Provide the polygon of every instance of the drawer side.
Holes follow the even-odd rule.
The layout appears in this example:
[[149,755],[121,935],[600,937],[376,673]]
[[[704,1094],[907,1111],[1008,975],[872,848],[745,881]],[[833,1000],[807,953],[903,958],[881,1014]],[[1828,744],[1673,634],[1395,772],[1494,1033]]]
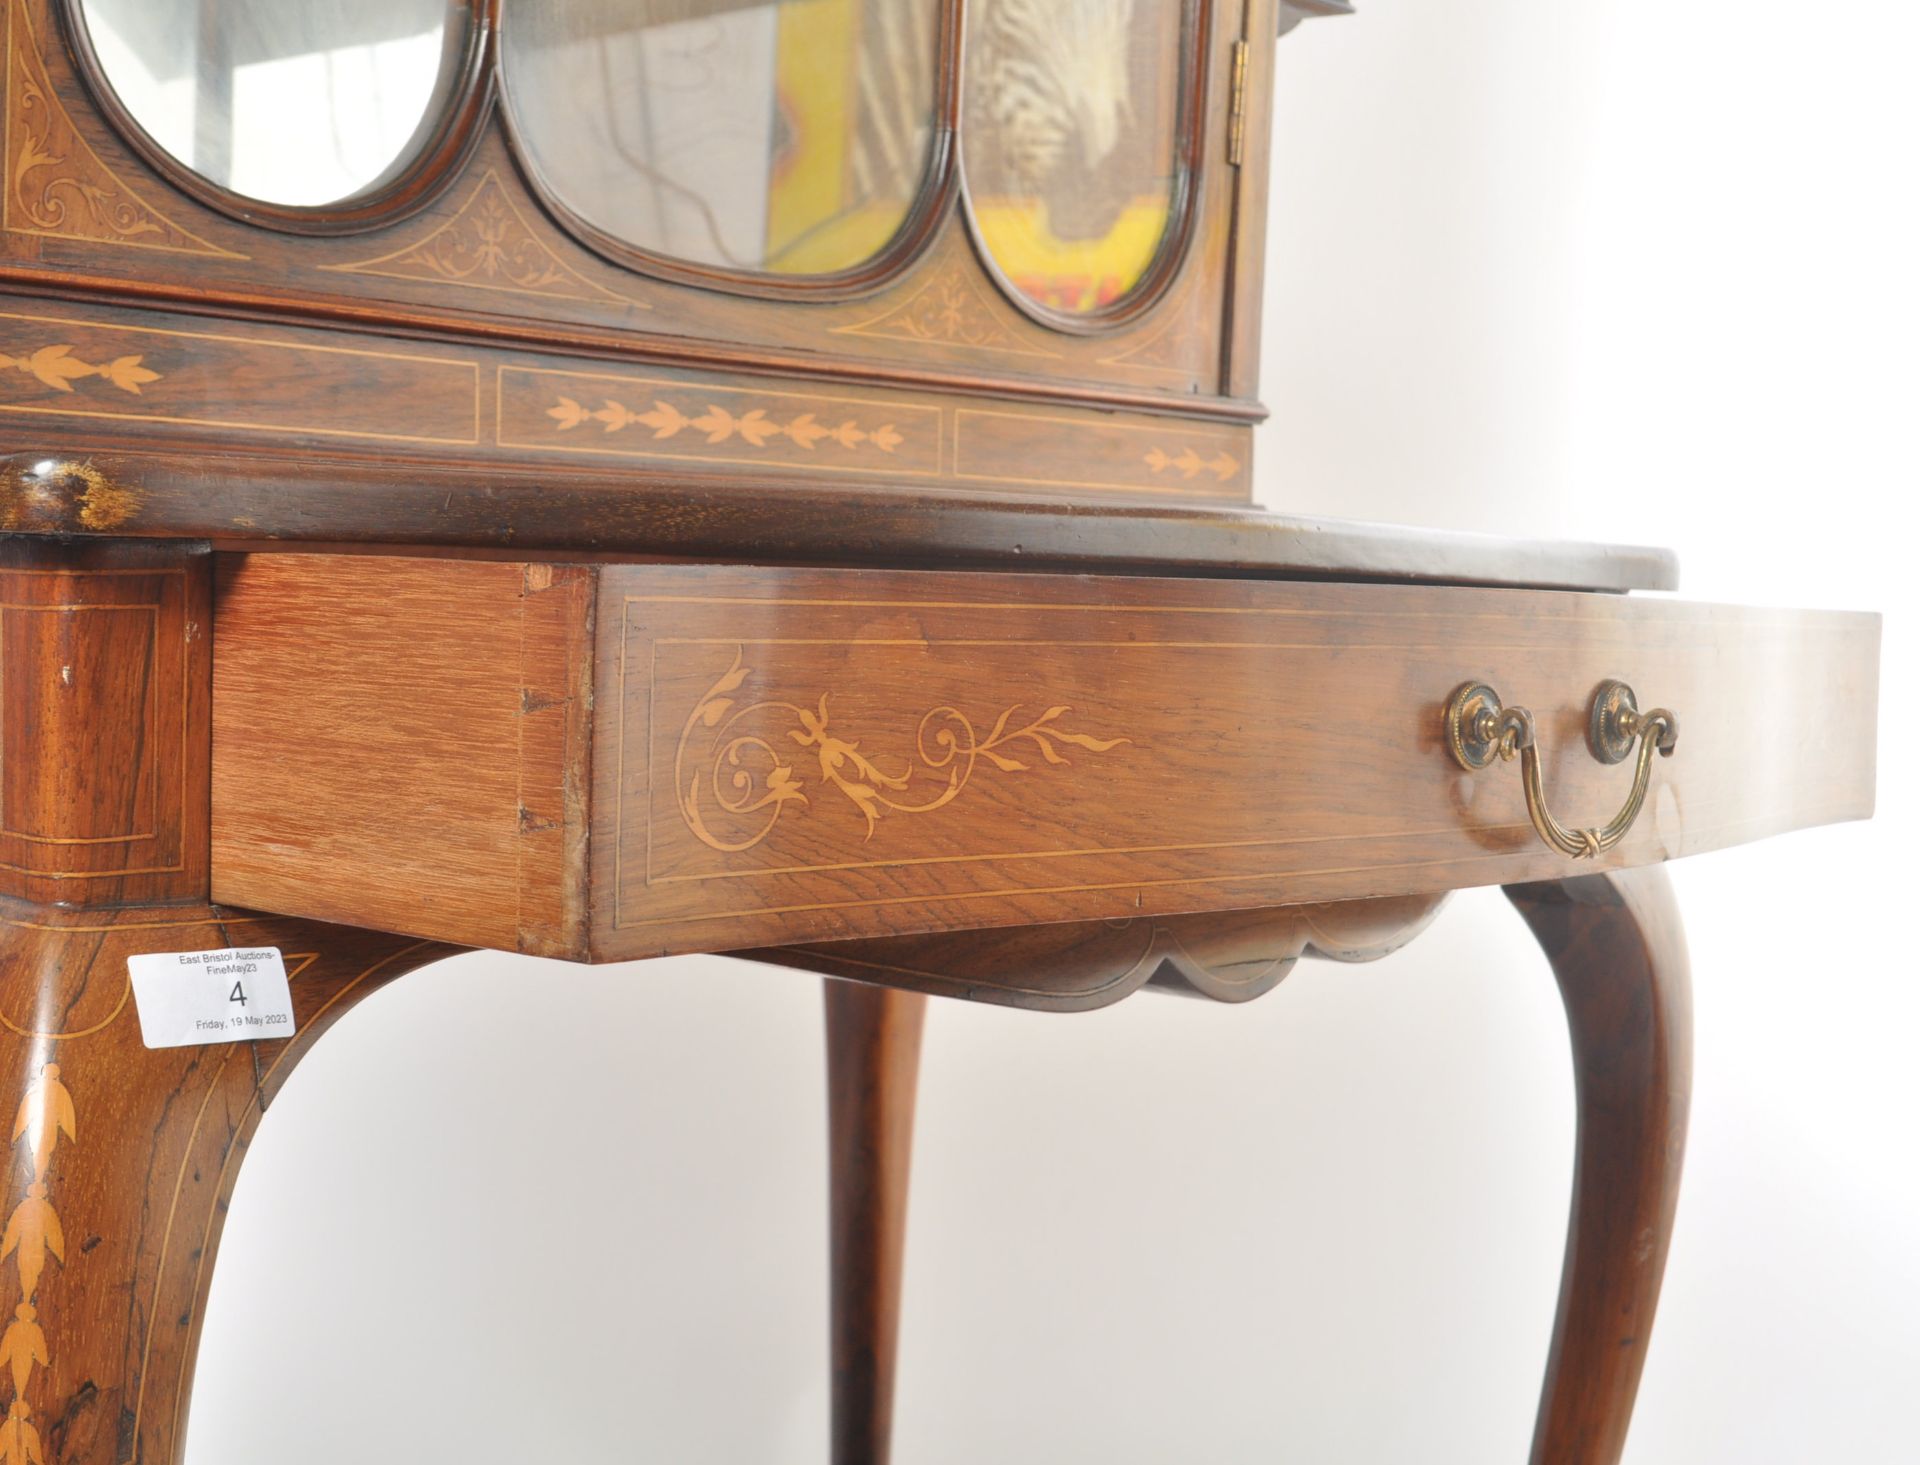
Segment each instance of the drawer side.
[[586,955],[586,788],[593,568],[474,560],[257,553],[220,556],[215,619],[212,855],[215,901],[538,955]]

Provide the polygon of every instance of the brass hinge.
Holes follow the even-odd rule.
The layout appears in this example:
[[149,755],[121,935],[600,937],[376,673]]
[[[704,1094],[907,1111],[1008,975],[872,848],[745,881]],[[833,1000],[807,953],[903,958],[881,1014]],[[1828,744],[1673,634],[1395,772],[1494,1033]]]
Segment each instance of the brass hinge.
[[1246,121],[1246,86],[1250,52],[1250,44],[1246,39],[1235,41],[1232,53],[1228,129],[1228,163],[1239,167],[1244,161]]

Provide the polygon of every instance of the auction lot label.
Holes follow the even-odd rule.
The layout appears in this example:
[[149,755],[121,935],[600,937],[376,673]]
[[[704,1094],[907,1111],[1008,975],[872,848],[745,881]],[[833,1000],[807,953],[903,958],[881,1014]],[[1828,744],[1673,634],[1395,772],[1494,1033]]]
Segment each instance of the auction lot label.
[[290,990],[280,950],[269,948],[233,948],[187,953],[162,953],[129,957],[128,966],[144,1044],[149,1049],[292,1037],[295,1027]]

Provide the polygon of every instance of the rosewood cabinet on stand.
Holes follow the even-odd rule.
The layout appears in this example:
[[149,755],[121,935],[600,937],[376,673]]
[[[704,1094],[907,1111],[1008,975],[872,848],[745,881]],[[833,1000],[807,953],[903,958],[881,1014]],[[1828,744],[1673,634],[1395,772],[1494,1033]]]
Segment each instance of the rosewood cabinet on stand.
[[[1501,884],[1544,948],[1565,1000],[1577,1076],[1579,1147],[1566,1268],[1532,1458],[1595,1465],[1619,1459],[1656,1303],[1684,1149],[1691,1045],[1686,950],[1662,861],[1872,811],[1878,621],[1647,598],[1676,584],[1668,554],[1302,521],[1249,506],[1274,35],[1335,0],[645,0],[5,1],[0,297],[0,1062],[14,1116],[0,1257],[0,1463],[94,1465],[179,1460],[200,1314],[226,1203],[255,1123],[307,1046],[364,994],[455,949],[482,947],[591,961],[724,951],[827,976],[834,1461],[887,1458],[918,1046],[932,996],[1077,1012],[1156,986],[1234,1003],[1266,993],[1301,956],[1370,960],[1416,936],[1452,889]],[[180,987],[140,958],[272,950],[286,968],[293,1032],[149,1047]]]

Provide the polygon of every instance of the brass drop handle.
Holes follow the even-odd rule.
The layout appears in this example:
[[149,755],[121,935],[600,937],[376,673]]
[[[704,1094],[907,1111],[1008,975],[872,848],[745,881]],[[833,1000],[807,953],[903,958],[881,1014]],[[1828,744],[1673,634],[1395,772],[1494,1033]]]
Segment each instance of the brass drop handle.
[[1497,755],[1504,762],[1519,756],[1529,818],[1545,843],[1574,859],[1593,858],[1615,847],[1628,833],[1645,802],[1654,755],[1671,756],[1679,734],[1675,715],[1666,709],[1638,710],[1632,689],[1623,682],[1608,679],[1595,692],[1589,714],[1588,745],[1597,762],[1612,765],[1624,761],[1639,743],[1633,784],[1622,808],[1608,824],[1598,828],[1570,829],[1555,818],[1547,806],[1533,716],[1526,708],[1503,706],[1498,693],[1483,683],[1467,683],[1450,697],[1445,713],[1448,744],[1455,760],[1468,771],[1484,770]]

